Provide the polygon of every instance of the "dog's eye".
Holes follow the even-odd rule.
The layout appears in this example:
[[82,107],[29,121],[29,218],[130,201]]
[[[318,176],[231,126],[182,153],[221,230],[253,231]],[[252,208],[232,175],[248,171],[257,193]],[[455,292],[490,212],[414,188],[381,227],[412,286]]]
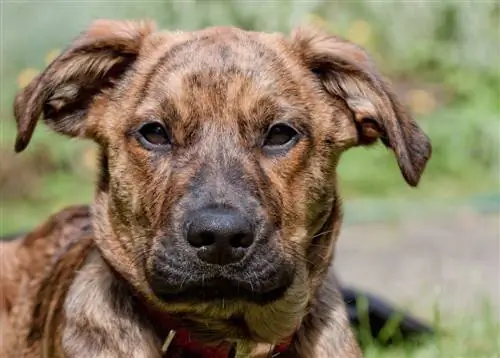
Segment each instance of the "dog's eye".
[[293,128],[285,124],[277,124],[271,127],[264,142],[264,147],[271,148],[281,148],[290,147],[295,144],[299,136],[297,131]]
[[139,135],[139,140],[144,146],[149,147],[154,147],[165,146],[170,144],[170,140],[166,130],[163,125],[157,122],[152,122],[143,125],[138,131]]

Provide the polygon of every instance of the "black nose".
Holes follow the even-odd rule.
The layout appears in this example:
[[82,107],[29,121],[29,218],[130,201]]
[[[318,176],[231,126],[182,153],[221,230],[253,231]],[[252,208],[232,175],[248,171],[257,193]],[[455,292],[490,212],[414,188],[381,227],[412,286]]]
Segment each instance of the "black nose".
[[234,210],[222,208],[211,208],[194,212],[189,218],[187,234],[187,240],[192,247],[196,248],[198,257],[207,263],[223,265],[240,261],[244,256],[246,251],[252,244],[254,240],[252,225],[240,214]]

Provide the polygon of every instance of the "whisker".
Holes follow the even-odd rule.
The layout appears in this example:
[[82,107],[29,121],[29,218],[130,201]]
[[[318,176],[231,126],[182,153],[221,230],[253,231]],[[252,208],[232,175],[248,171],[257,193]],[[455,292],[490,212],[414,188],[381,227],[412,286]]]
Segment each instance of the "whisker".
[[332,229],[330,230],[323,231],[321,232],[316,234],[311,237],[311,240],[323,235],[330,233],[331,233],[335,230]]

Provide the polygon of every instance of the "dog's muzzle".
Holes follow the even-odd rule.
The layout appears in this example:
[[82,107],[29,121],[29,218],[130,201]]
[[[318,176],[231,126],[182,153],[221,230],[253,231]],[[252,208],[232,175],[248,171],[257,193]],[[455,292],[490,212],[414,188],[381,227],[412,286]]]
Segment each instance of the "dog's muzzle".
[[148,271],[148,282],[157,296],[167,302],[204,302],[222,299],[226,300],[247,301],[263,304],[281,298],[294,280],[295,264],[287,259],[278,244],[278,230],[258,228],[257,222],[252,222],[238,210],[225,207],[208,207],[188,212],[181,234],[159,238],[160,247],[154,251],[153,263]]

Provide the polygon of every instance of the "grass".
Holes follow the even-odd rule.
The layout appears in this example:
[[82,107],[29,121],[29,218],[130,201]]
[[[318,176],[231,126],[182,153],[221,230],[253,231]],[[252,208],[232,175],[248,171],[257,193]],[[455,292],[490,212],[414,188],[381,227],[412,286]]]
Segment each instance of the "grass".
[[[404,340],[398,338],[397,326],[398,318],[389,321],[379,334],[387,339],[391,338],[393,343],[386,345],[383,337],[376,338],[371,336],[368,321],[362,319],[361,325],[357,327],[356,332],[359,341],[365,354],[365,358],[488,358],[500,358],[500,352],[500,324],[498,312],[487,298],[486,300],[478,300],[479,303],[473,314],[457,313],[450,315],[449,311],[444,318],[442,312],[435,306],[431,325],[435,333],[431,335],[424,335],[409,337]],[[363,306],[361,302],[359,306],[360,317],[363,317]]]
[[498,315],[495,315],[490,307],[486,305],[476,314],[467,317],[462,313],[454,317],[441,318],[437,323],[447,321],[446,325],[440,326],[439,331],[435,337],[428,337],[413,343],[397,344],[390,348],[380,346],[373,342],[368,342],[365,346],[365,358],[500,358],[500,342],[497,337],[500,337],[500,327],[498,319]]

